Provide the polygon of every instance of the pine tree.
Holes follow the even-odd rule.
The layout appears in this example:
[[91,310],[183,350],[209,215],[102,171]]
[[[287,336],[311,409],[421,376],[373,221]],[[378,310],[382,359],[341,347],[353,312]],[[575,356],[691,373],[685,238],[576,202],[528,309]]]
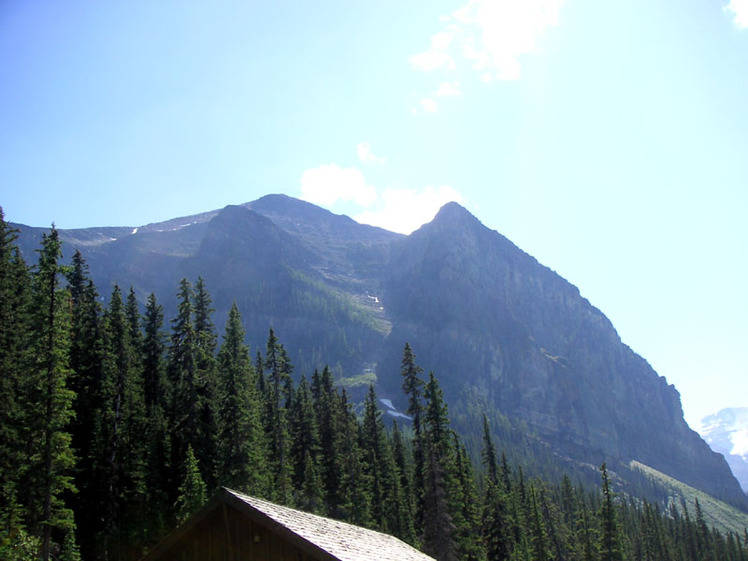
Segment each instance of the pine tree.
[[327,365],[321,373],[315,370],[312,380],[312,395],[319,436],[320,448],[320,467],[325,507],[324,511],[335,517],[339,517],[340,508],[343,502],[341,486],[342,460],[337,431],[339,425],[338,396],[333,387],[332,376]]
[[415,355],[407,342],[404,348],[401,366],[401,376],[403,380],[402,388],[408,400],[408,406],[407,413],[412,417],[413,436],[413,481],[412,489],[415,500],[415,511],[414,522],[417,532],[421,533],[424,521],[424,508],[423,500],[425,484],[423,478],[425,467],[425,456],[422,429],[422,413],[423,409],[422,396],[424,383],[421,377],[423,369],[415,363]]
[[291,377],[292,367],[284,348],[275,335],[274,331],[271,327],[267,343],[264,367],[267,372],[267,378],[263,397],[265,413],[266,433],[269,444],[269,460],[272,472],[276,475],[273,483],[274,499],[283,504],[290,504],[292,500],[292,483],[293,479],[292,466],[290,462],[290,441],[288,421],[288,407],[292,399],[293,391]]
[[158,304],[154,294],[150,294],[146,302],[143,324],[143,336],[141,348],[141,362],[143,389],[143,400],[146,412],[147,422],[144,435],[145,447],[145,478],[149,500],[147,518],[150,522],[151,536],[162,536],[167,527],[168,513],[171,509],[169,490],[170,475],[169,471],[170,449],[171,445],[166,414],[169,409],[170,388],[166,376],[166,335],[163,331],[164,315],[162,306]]
[[[6,516],[8,520],[17,520],[11,514],[18,493],[19,473],[26,461],[18,444],[23,436],[23,387],[29,361],[26,349],[30,346],[29,327],[30,278],[28,269],[15,244],[17,233],[5,222],[3,212],[0,206],[0,506],[0,517]],[[22,522],[18,519],[20,533]],[[8,533],[13,532],[8,524]]]
[[546,529],[543,520],[535,485],[530,484],[529,495],[530,507],[529,512],[530,514],[529,519],[530,527],[528,532],[530,539],[530,549],[533,559],[539,561],[545,561],[549,559],[549,547]]
[[162,411],[166,409],[168,404],[167,397],[167,387],[165,375],[165,353],[166,349],[165,336],[163,330],[164,316],[163,307],[158,303],[155,294],[150,294],[146,303],[144,321],[144,337],[142,347],[143,359],[142,363],[144,383],[144,400],[149,415],[158,406]]
[[219,468],[219,484],[248,493],[263,495],[268,491],[267,473],[262,428],[259,417],[259,401],[255,380],[255,373],[250,359],[249,350],[244,342],[245,334],[239,311],[234,302],[231,308],[222,343],[218,356],[219,388],[220,403],[218,412],[219,430],[217,453]]
[[486,553],[481,540],[475,538],[480,526],[480,515],[478,495],[472,463],[468,457],[466,450],[456,433],[452,431],[454,465],[453,469],[454,473],[453,478],[455,483],[451,489],[450,497],[456,532],[456,539],[460,558],[464,561],[480,561],[485,559]]
[[217,337],[212,319],[212,301],[202,277],[199,277],[194,290],[195,365],[196,369],[196,387],[198,403],[198,430],[193,441],[194,450],[200,464],[204,479],[210,490],[215,486],[216,470],[214,451],[218,434],[217,410],[218,406],[215,353],[217,345]]
[[143,517],[148,508],[149,498],[146,487],[146,442],[143,436],[147,434],[148,424],[143,396],[143,383],[140,366],[140,349],[133,345],[132,334],[134,318],[129,317],[119,287],[115,285],[104,319],[105,355],[101,389],[97,397],[99,401],[95,437],[99,499],[102,503],[102,510],[99,514],[104,522],[99,542],[104,548],[104,555],[115,557],[130,544],[144,541],[147,530]]
[[600,513],[600,523],[602,531],[600,538],[600,545],[601,559],[604,561],[619,561],[624,559],[622,548],[621,539],[614,500],[614,494],[611,488],[606,464],[604,462],[601,467],[603,501]]
[[61,538],[74,527],[72,512],[64,502],[65,494],[75,492],[72,475],[75,462],[68,425],[73,417],[72,403],[76,395],[68,388],[70,337],[70,294],[60,287],[64,271],[59,262],[62,256],[58,231],[53,227],[50,233],[43,235],[38,264],[32,282],[34,307],[36,311],[32,318],[33,340],[33,369],[28,377],[25,426],[29,428],[28,438],[33,447],[37,446],[41,453],[35,457],[23,487],[29,495],[32,518],[42,538],[41,558],[46,561],[51,557],[54,533]]
[[412,460],[409,455],[404,442],[402,434],[399,429],[397,423],[393,421],[392,425],[391,442],[392,453],[395,466],[400,483],[401,495],[402,496],[401,505],[403,520],[401,533],[397,536],[412,545],[416,543],[416,534],[414,526],[414,506],[415,502],[412,490]]
[[364,415],[361,430],[362,439],[361,443],[363,467],[365,476],[364,481],[370,486],[366,494],[371,497],[371,511],[374,527],[383,531],[412,541],[415,537],[412,525],[412,516],[408,509],[409,502],[404,497],[401,485],[400,475],[379,409],[376,404],[376,395],[372,384],[364,402]]
[[371,496],[363,468],[362,461],[360,426],[348,400],[345,388],[336,399],[337,409],[335,416],[335,454],[338,458],[340,469],[340,504],[332,515],[361,526],[370,527],[372,523],[371,512]]
[[[168,363],[167,367],[168,381],[171,392],[169,407],[167,413],[167,424],[171,432],[170,461],[169,474],[177,473],[185,463],[187,450],[194,442],[199,432],[199,420],[200,410],[197,367],[197,346],[193,315],[193,291],[191,283],[186,279],[182,279],[179,286],[177,316],[172,321],[171,339],[168,351]],[[178,481],[171,480],[168,495],[171,505],[176,499]]]
[[[312,395],[306,378],[303,374],[296,389],[289,412],[289,429],[291,442],[289,448],[290,462],[293,474],[293,485],[295,498],[294,503],[305,510],[320,510],[322,494],[319,463],[320,443]],[[317,489],[311,488],[312,483],[311,479],[316,479],[321,488]]]
[[182,482],[179,488],[179,494],[174,506],[177,518],[180,523],[184,521],[207,502],[207,488],[202,479],[198,463],[191,445],[188,445],[185,457],[184,465],[182,471],[184,475]]
[[457,558],[458,550],[456,539],[457,529],[454,522],[447,490],[454,484],[451,478],[451,457],[449,422],[447,407],[443,399],[443,394],[435,375],[431,371],[424,391],[423,428],[424,453],[423,480],[423,510],[422,514],[423,526],[422,542],[424,551],[433,556],[439,561],[450,561]]

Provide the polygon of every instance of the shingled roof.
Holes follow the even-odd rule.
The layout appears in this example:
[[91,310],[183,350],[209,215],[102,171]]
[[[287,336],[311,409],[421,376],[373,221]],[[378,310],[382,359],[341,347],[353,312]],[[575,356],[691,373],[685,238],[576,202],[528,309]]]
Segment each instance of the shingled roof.
[[293,544],[315,558],[324,561],[370,561],[374,559],[384,561],[434,561],[432,557],[424,554],[402,541],[390,535],[286,507],[224,488],[202,509],[187,521],[184,526],[168,537],[145,557],[144,561],[162,559],[162,554],[186,532],[210,513],[225,506],[231,507],[254,522],[266,527],[281,538]]

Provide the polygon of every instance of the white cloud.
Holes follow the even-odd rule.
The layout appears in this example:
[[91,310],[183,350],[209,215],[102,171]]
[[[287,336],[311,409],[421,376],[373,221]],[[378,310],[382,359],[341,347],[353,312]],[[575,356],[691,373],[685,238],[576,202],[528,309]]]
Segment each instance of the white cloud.
[[362,172],[356,168],[342,168],[335,164],[327,164],[303,171],[301,179],[301,185],[302,199],[312,203],[324,206],[332,206],[338,201],[354,201],[357,205],[367,208],[377,200],[376,189],[367,184]]
[[748,28],[748,0],[730,0],[729,4],[723,8],[726,11],[732,12],[734,19],[735,25],[740,29]]
[[424,111],[432,113],[436,112],[438,109],[438,103],[434,100],[429,98],[425,98],[420,100],[420,104]]
[[371,149],[371,144],[368,142],[361,142],[356,147],[358,156],[361,162],[368,163],[383,163],[387,160],[385,158],[376,156]]
[[414,55],[409,58],[409,62],[413,68],[421,71],[428,72],[441,68],[455,69],[455,65],[454,60],[446,52],[452,41],[453,35],[449,32],[440,32],[433,36],[431,40],[431,48],[426,52]]
[[[447,22],[446,30],[439,32],[432,38],[430,51],[410,57],[411,65],[418,70],[429,71],[444,67],[456,69],[455,57],[459,56],[468,61],[473,69],[480,73],[484,82],[495,78],[503,80],[515,80],[519,78],[521,66],[518,57],[535,50],[538,38],[550,27],[558,24],[560,8],[566,0],[469,0],[466,4],[454,11],[451,18],[456,24]],[[744,3],[748,0],[731,0],[731,4]],[[450,49],[454,49],[458,52],[452,55]]]
[[462,93],[458,86],[458,82],[445,82],[440,84],[437,90],[434,95],[437,97],[450,97],[461,96]]
[[383,206],[380,210],[361,213],[353,218],[359,222],[381,227],[391,231],[408,234],[415,230],[432,219],[443,205],[451,201],[462,202],[462,197],[458,191],[449,185],[443,185],[438,187],[429,186],[423,189],[385,189],[382,195]]

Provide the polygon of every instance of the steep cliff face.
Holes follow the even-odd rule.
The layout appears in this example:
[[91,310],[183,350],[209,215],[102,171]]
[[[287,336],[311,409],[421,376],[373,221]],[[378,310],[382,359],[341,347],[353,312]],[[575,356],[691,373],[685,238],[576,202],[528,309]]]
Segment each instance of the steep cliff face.
[[[684,422],[678,392],[622,341],[606,317],[579,294],[579,290],[496,232],[488,229],[458,204],[450,203],[431,222],[407,237],[367,226],[287,196],[268,196],[248,204],[143,227],[61,232],[67,258],[77,246],[87,259],[100,292],[107,296],[114,281],[124,287],[133,286],[142,298],[154,291],[168,310],[173,308],[178,279],[203,277],[214,300],[216,323],[220,330],[233,300],[240,306],[253,351],[263,347],[268,327],[274,326],[300,374],[329,364],[340,377],[375,371],[381,397],[403,401],[399,372],[403,346],[406,341],[415,349],[420,366],[437,373],[458,429],[476,430],[470,419],[485,410],[522,422],[555,454],[579,464],[637,460],[693,486],[746,508],[748,502],[721,455],[714,453]],[[31,262],[41,230],[23,227],[20,246]]]
[[734,478],[726,477],[727,465],[684,422],[678,391],[652,370],[648,363],[623,344],[609,320],[578,293],[576,288],[495,232],[488,230],[459,205],[449,204],[434,219],[400,244],[386,275],[384,300],[393,318],[392,342],[410,340],[426,368],[437,368],[447,396],[456,404],[466,394],[483,396],[489,408],[497,408],[508,417],[519,418],[562,454],[593,462],[615,459],[624,462],[634,459],[723,498],[740,497]]

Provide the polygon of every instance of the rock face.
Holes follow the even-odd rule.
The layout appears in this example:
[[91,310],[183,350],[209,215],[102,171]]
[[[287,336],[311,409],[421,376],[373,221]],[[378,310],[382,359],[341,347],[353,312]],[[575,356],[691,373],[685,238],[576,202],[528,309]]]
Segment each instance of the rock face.
[[[180,277],[203,277],[214,301],[219,328],[234,299],[242,312],[253,349],[263,348],[267,328],[272,324],[299,371],[307,373],[328,363],[339,376],[376,371],[379,394],[404,410],[399,372],[404,342],[410,342],[420,366],[437,374],[459,429],[469,432],[484,409],[521,421],[556,454],[582,464],[638,461],[746,509],[748,502],[722,456],[714,453],[684,421],[678,391],[621,341],[608,319],[579,294],[575,287],[481,223],[457,203],[446,204],[433,221],[407,237],[371,227],[288,197],[273,194],[248,204],[140,228],[61,231],[66,257],[77,246],[87,259],[99,290],[106,295],[114,282],[133,287],[143,297],[154,291],[169,311]],[[20,246],[28,257],[38,245],[39,229],[21,227]]]
[[702,420],[699,432],[714,451],[722,454],[725,458],[744,491],[748,492],[748,408],[728,408],[706,417]]

